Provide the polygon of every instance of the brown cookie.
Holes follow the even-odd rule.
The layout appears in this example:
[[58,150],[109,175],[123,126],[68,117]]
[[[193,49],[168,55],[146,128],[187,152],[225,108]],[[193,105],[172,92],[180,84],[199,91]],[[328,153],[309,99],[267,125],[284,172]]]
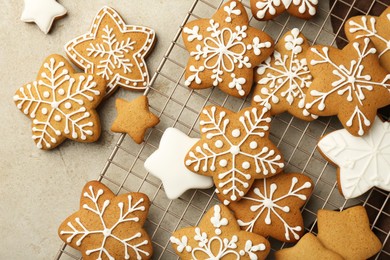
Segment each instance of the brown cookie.
[[108,187],[97,181],[91,181],[86,184],[82,192],[80,203],[80,210],[76,212],[66,219],[60,226],[58,232],[59,236],[64,242],[82,253],[83,259],[89,260],[96,259],[150,259],[152,255],[153,249],[151,241],[143,226],[149,211],[150,202],[148,197],[142,193],[133,192],[116,196]]

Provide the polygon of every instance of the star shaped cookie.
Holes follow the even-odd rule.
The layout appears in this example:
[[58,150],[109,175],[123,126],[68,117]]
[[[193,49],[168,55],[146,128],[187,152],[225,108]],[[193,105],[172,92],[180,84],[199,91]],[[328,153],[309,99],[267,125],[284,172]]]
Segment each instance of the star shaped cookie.
[[185,70],[185,85],[195,89],[202,89],[217,86],[223,91],[230,95],[238,97],[243,97],[248,95],[252,86],[253,80],[253,68],[266,59],[273,52],[273,42],[272,38],[262,31],[250,26],[248,16],[244,7],[239,1],[232,0],[221,6],[217,12],[209,19],[203,19],[192,21],[186,24],[182,34],[185,46],[190,53],[190,57]]
[[325,210],[318,210],[318,235],[317,237],[326,248],[335,252],[342,256],[345,260],[367,259],[379,252],[381,249],[382,245],[380,241],[371,230],[369,220],[365,208],[361,206],[356,206],[340,212]]
[[70,59],[80,68],[89,73],[94,73],[107,80],[107,95],[112,94],[119,85],[126,89],[141,90],[145,89],[149,83],[149,74],[146,64],[144,60],[154,46],[155,40],[155,32],[147,27],[127,25],[117,12],[109,7],[103,7],[98,13],[93,22],[89,32],[72,40],[65,45],[65,50]]
[[149,111],[149,107],[148,100],[146,96],[140,96],[134,100],[129,102],[123,99],[118,98],[116,101],[117,117],[113,123],[111,129],[113,132],[122,133],[127,133],[135,142],[139,144],[143,142],[145,134],[147,129],[156,126],[160,122],[159,118]]
[[328,116],[337,115],[344,128],[353,135],[358,136],[362,136],[367,133],[373,124],[378,109],[390,104],[390,75],[385,69],[380,66],[376,49],[368,37],[351,41],[344,49],[340,50],[333,47],[318,45],[314,46],[308,51],[306,56],[313,79],[306,96],[306,108],[310,113],[321,116]]
[[167,128],[162,136],[159,147],[145,162],[144,166],[147,171],[162,181],[166,195],[171,200],[179,198],[183,193],[190,189],[204,189],[211,188],[213,184],[212,178],[195,174],[187,169],[184,164],[184,158],[187,152],[199,139],[189,137],[180,131],[174,128]]
[[67,13],[67,10],[61,5],[54,0],[24,0],[24,9],[21,16],[21,20],[25,22],[33,22],[37,24],[41,31],[46,34],[49,32],[54,21],[55,20],[63,16]]
[[351,40],[367,37],[372,41],[378,51],[378,56],[379,56],[381,65],[390,72],[390,33],[388,29],[390,25],[390,6],[378,17],[374,16],[356,16],[351,18],[346,22],[345,27],[345,32],[348,40],[353,41]]
[[339,190],[344,196],[347,199],[358,197],[366,192],[375,186],[390,192],[390,123],[381,121],[377,116],[369,133],[362,137],[356,137],[351,135],[344,129],[335,131],[323,137],[318,144],[318,148],[325,158],[337,166],[338,182]]
[[204,215],[198,227],[190,227],[181,229],[172,233],[170,240],[174,249],[181,259],[186,260],[195,259],[193,260],[214,259],[233,259],[250,260],[257,259],[261,260],[266,258],[270,250],[270,244],[264,237],[245,231],[241,231],[234,217],[230,212],[228,208],[222,205],[215,205]]
[[257,84],[253,94],[252,105],[260,104],[269,108],[272,115],[280,114],[287,111],[294,116],[307,121],[312,121],[318,117],[311,114],[305,109],[305,101],[306,93],[312,81],[312,77],[307,64],[305,53],[310,46],[303,34],[296,27],[290,31],[286,33],[276,45],[273,55],[258,67],[255,74],[255,80]]

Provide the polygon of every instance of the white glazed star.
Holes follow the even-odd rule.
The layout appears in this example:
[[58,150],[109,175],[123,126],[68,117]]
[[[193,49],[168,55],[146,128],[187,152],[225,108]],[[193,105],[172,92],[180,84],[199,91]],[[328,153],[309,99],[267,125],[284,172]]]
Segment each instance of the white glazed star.
[[23,12],[21,16],[21,20],[25,22],[35,22],[41,30],[46,34],[50,31],[53,21],[58,17],[64,16],[68,12],[65,8],[54,0],[24,0],[24,8]]
[[199,138],[191,138],[175,128],[167,128],[162,136],[159,147],[145,162],[144,167],[153,175],[160,179],[164,186],[166,194],[169,199],[176,199],[182,195],[186,191],[190,189],[205,189],[213,187],[213,181],[211,177],[204,176],[196,174],[190,171],[185,167],[184,160],[187,152],[194,144],[198,142]]
[[338,172],[339,176],[339,186],[344,197],[348,199],[357,197],[363,194],[375,186],[390,192],[390,122],[383,122],[378,118],[376,118],[373,126],[369,133],[362,137],[356,137],[349,134],[347,130],[343,129],[331,133],[322,138],[318,144],[319,149],[328,159],[336,164],[339,168]]

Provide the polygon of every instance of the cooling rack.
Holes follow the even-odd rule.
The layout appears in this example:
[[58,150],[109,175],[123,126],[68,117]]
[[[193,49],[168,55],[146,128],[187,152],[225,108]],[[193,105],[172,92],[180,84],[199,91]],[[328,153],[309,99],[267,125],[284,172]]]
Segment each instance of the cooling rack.
[[[223,4],[224,0],[195,0],[179,28],[150,83],[150,88],[143,94],[148,95],[152,111],[160,117],[161,123],[153,129],[149,130],[142,145],[136,145],[128,136],[121,134],[112,152],[109,156],[98,178],[101,181],[118,194],[133,191],[139,191],[147,194],[152,202],[148,219],[145,226],[153,241],[154,251],[153,259],[178,259],[169,242],[170,233],[179,228],[196,225],[207,210],[219,202],[213,189],[188,191],[178,199],[172,201],[166,198],[161,182],[146,171],[143,166],[147,157],[157,149],[161,137],[166,127],[175,127],[193,137],[199,137],[199,113],[205,105],[213,104],[223,106],[235,111],[249,105],[250,97],[244,100],[230,97],[216,88],[204,90],[190,90],[184,84],[184,70],[188,56],[181,38],[181,32],[184,25],[189,21],[210,16]],[[389,233],[390,227],[390,212],[389,193],[375,188],[357,199],[346,200],[339,194],[336,184],[336,169],[325,161],[315,148],[319,137],[342,127],[335,117],[321,118],[312,122],[304,122],[285,113],[274,117],[271,124],[271,139],[280,149],[286,160],[286,172],[301,172],[311,177],[315,185],[313,194],[302,210],[306,231],[317,233],[316,214],[319,209],[341,210],[354,205],[363,205],[367,210],[373,231],[383,243],[383,249],[371,259],[390,259]],[[365,6],[358,5],[356,0],[324,0],[320,0],[318,12],[315,18],[306,21],[284,14],[271,21],[261,22],[251,18],[251,25],[265,31],[277,41],[285,32],[295,27],[300,28],[311,43],[318,44],[336,45],[347,41],[342,34],[343,24],[350,15],[367,14],[374,10],[384,10],[388,4],[388,0],[366,0]],[[70,247],[62,245],[55,259],[81,259],[80,253]],[[272,259],[274,251],[293,245],[270,239],[272,249],[269,258]],[[242,0],[249,14],[250,14],[249,0]],[[330,27],[333,22],[334,28]]]

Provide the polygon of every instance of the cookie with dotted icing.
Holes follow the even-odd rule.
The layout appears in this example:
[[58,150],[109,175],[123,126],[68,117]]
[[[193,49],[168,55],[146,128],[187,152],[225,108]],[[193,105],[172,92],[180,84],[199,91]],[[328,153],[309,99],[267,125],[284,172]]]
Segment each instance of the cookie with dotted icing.
[[101,130],[99,117],[95,109],[104,97],[106,84],[105,80],[93,74],[76,73],[69,62],[63,57],[59,55],[50,55],[45,59],[36,79],[36,80],[21,87],[15,94],[13,98],[17,108],[32,119],[32,137],[38,148],[47,150],[52,149],[61,144],[65,139],[69,139],[80,142],[94,142],[99,138]]
[[228,206],[234,213],[241,228],[246,231],[255,233],[266,237],[270,236],[284,242],[297,242],[304,233],[304,225],[302,216],[300,210],[309,198],[313,190],[314,186],[310,178],[302,174],[296,173],[282,173],[273,177],[255,181],[247,194],[239,202],[231,202]]
[[210,19],[202,19],[189,22],[184,27],[182,35],[186,49],[190,52],[190,56],[185,71],[185,85],[195,89],[200,89],[209,88],[215,86],[220,88],[223,92],[236,97],[243,97],[248,95],[251,89],[253,82],[253,68],[266,59],[273,52],[273,40],[264,32],[253,27],[249,26],[249,21],[247,13],[243,5],[238,1],[229,1],[223,5],[219,9]]
[[151,240],[143,227],[148,214],[150,203],[149,198],[143,193],[134,192],[123,194],[117,196],[107,187],[103,184],[97,181],[92,181],[87,183],[83,189],[80,201],[80,209],[63,221],[58,230],[59,237],[67,244],[82,253],[82,257],[86,260],[105,259],[150,259],[153,253],[153,249]]
[[149,54],[153,47],[155,42],[155,32],[151,29],[146,27],[140,26],[127,25],[117,12],[109,7],[103,7],[95,17],[89,32],[72,40],[65,45],[65,51],[72,62],[87,73],[93,73],[103,78],[108,82],[107,87],[107,95],[111,94],[119,87],[126,89],[139,90],[143,90],[149,85],[149,73],[144,59]]
[[282,156],[275,145],[269,139],[269,126],[271,121],[270,114],[267,108],[261,106],[249,107],[235,113],[225,108],[214,106],[206,106],[201,113],[200,118],[200,124],[201,140],[196,143],[187,154],[185,159],[185,163],[188,169],[201,175],[212,176],[221,200],[225,205],[232,201],[239,201],[249,190],[255,179],[261,179],[271,177],[281,172],[284,165]]
[[380,66],[377,51],[369,38],[360,38],[351,42],[341,50],[328,46],[317,45],[312,47],[307,53],[307,59],[313,79],[306,96],[306,109],[311,113],[321,116],[328,116],[337,115],[344,128],[351,134],[355,136],[362,136],[367,133],[373,124],[378,109],[390,104],[390,75],[385,69]]
[[304,19],[310,19],[316,14],[317,10],[318,0],[251,0],[251,8],[253,16],[257,19],[261,21],[270,20],[274,18],[282,13],[286,11],[291,15]]
[[170,239],[172,245],[175,251],[181,259],[185,260],[222,259],[243,259],[241,260],[265,259],[270,250],[270,244],[265,238],[259,235],[241,230],[232,214],[227,207],[220,205],[215,205],[205,214],[197,227],[189,227],[178,230],[173,233]]
[[255,81],[257,84],[253,94],[252,105],[260,104],[269,108],[272,115],[280,114],[287,111],[291,114],[299,118],[310,122],[318,117],[309,113],[305,107],[305,101],[306,93],[312,81],[312,76],[309,70],[305,53],[310,46],[304,35],[300,32],[298,28],[295,28],[286,33],[276,45],[273,55],[258,67],[255,74]]
[[345,27],[345,32],[347,37],[349,41],[356,39],[367,37],[372,41],[378,51],[378,55],[380,60],[381,65],[390,72],[390,33],[388,29],[390,25],[390,7],[388,7],[379,17],[375,16],[356,16],[351,18],[346,22]]

